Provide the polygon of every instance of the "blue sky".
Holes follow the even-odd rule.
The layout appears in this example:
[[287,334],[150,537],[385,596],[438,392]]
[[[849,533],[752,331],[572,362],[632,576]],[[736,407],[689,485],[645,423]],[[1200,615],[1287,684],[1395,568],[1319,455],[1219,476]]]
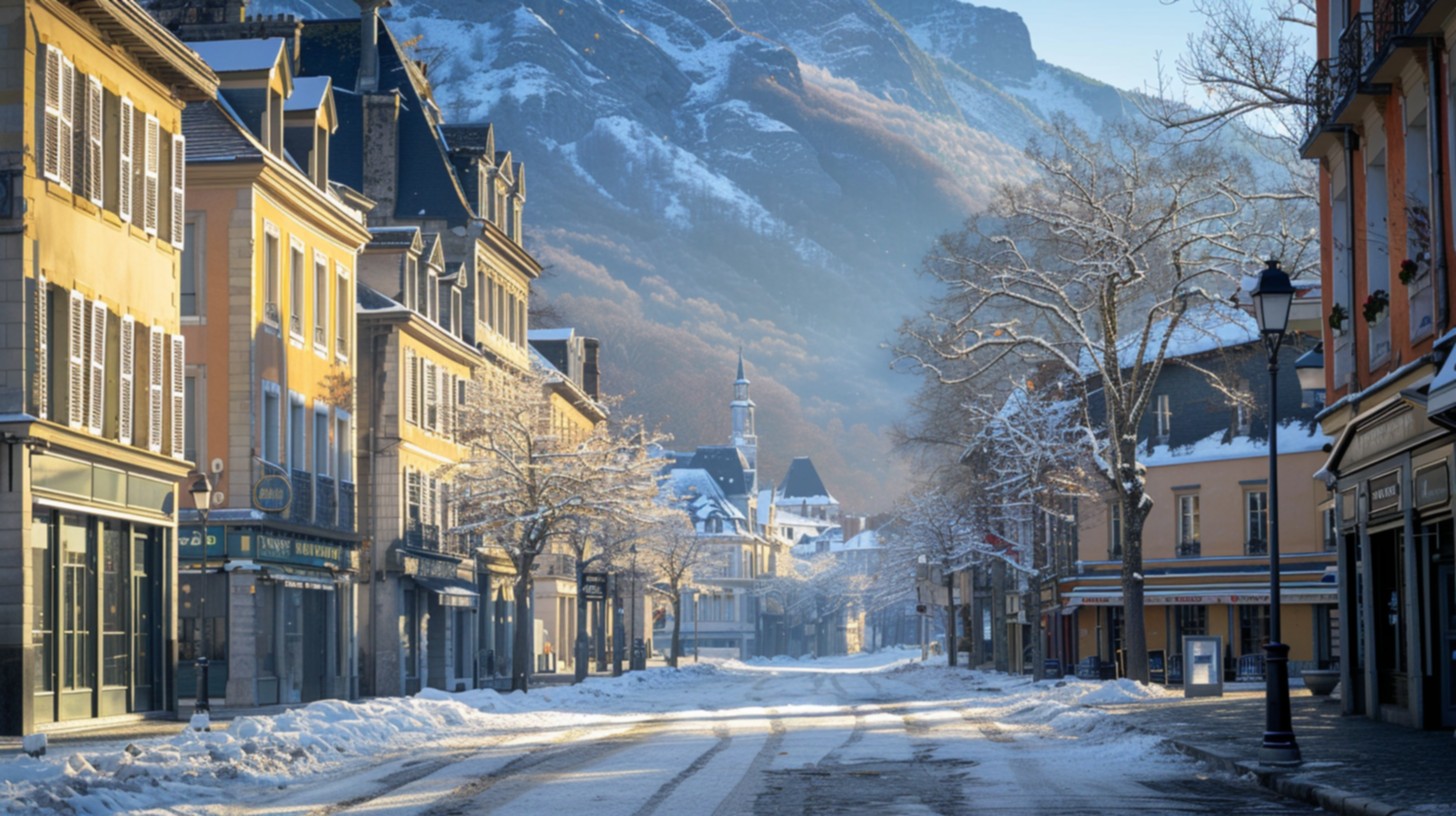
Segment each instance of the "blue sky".
[[1188,34],[1202,27],[1202,18],[1194,13],[1190,0],[1169,4],[1162,0],[969,0],[976,5],[1003,8],[1019,13],[1026,22],[1034,49],[1041,59],[1079,72],[1121,88],[1140,88],[1155,81],[1157,55],[1161,50],[1165,66],[1171,68],[1174,60],[1185,50]]

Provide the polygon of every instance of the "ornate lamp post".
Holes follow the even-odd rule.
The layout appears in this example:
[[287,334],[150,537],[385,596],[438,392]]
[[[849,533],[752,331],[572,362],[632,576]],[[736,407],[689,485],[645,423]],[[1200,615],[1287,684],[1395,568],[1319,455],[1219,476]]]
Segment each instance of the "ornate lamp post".
[[209,685],[209,667],[206,632],[208,623],[207,618],[208,534],[207,527],[212,489],[207,474],[199,472],[188,489],[200,518],[202,544],[200,616],[199,622],[196,666],[199,672],[198,689],[196,695],[195,712],[210,713]]
[[1288,276],[1280,267],[1278,260],[1269,260],[1252,294],[1255,314],[1268,357],[1269,385],[1269,463],[1268,548],[1270,575],[1270,626],[1269,641],[1266,645],[1266,724],[1260,755],[1261,761],[1273,764],[1298,764],[1302,759],[1293,731],[1289,692],[1288,664],[1289,646],[1282,642],[1281,623],[1278,475],[1277,450],[1278,422],[1278,353],[1288,325],[1290,309],[1295,292]]

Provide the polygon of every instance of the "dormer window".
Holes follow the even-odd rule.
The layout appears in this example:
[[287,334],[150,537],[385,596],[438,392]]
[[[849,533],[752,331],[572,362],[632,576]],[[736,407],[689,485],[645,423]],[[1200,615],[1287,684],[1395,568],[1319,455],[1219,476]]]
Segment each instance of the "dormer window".
[[417,288],[418,284],[417,259],[412,256],[406,256],[404,260],[403,273],[403,286],[404,304],[408,309],[419,310],[419,298]]

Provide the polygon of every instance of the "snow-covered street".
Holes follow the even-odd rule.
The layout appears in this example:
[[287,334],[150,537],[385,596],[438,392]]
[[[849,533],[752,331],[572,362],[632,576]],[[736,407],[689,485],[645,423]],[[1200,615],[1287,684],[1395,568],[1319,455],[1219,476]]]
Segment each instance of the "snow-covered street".
[[1310,807],[1284,802],[1243,780],[1214,775],[1164,747],[1156,737],[1129,731],[1118,717],[1092,706],[1168,694],[1121,681],[1049,683],[918,663],[918,653],[890,652],[816,661],[729,662],[643,672],[510,696],[484,691],[351,703],[322,701],[275,717],[241,718],[211,733],[180,732],[172,737],[53,750],[43,759],[16,757],[0,762],[0,801],[9,812],[236,814],[438,814],[583,812],[598,816],[625,814],[930,813],[1309,813]]

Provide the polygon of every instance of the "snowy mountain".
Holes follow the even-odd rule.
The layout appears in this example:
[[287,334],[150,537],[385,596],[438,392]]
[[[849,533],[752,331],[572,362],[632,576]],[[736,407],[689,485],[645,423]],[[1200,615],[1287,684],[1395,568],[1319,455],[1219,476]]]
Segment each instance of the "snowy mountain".
[[[500,147],[531,167],[526,220],[529,247],[553,272],[540,289],[582,332],[602,338],[605,387],[629,395],[626,411],[661,419],[680,447],[726,441],[734,352],[742,342],[757,402],[766,478],[781,473],[794,454],[810,454],[833,478],[848,507],[872,509],[890,499],[885,486],[896,482],[879,430],[899,415],[912,382],[889,373],[880,345],[916,306],[921,284],[912,272],[938,233],[954,227],[999,185],[1026,178],[1022,147],[1059,111],[1093,130],[1129,109],[1121,92],[1038,59],[1019,15],[947,0],[591,0],[397,0],[384,16],[427,73],[450,122],[491,121]],[[249,13],[294,13],[306,18],[355,16],[358,6],[348,0],[254,0]]]

